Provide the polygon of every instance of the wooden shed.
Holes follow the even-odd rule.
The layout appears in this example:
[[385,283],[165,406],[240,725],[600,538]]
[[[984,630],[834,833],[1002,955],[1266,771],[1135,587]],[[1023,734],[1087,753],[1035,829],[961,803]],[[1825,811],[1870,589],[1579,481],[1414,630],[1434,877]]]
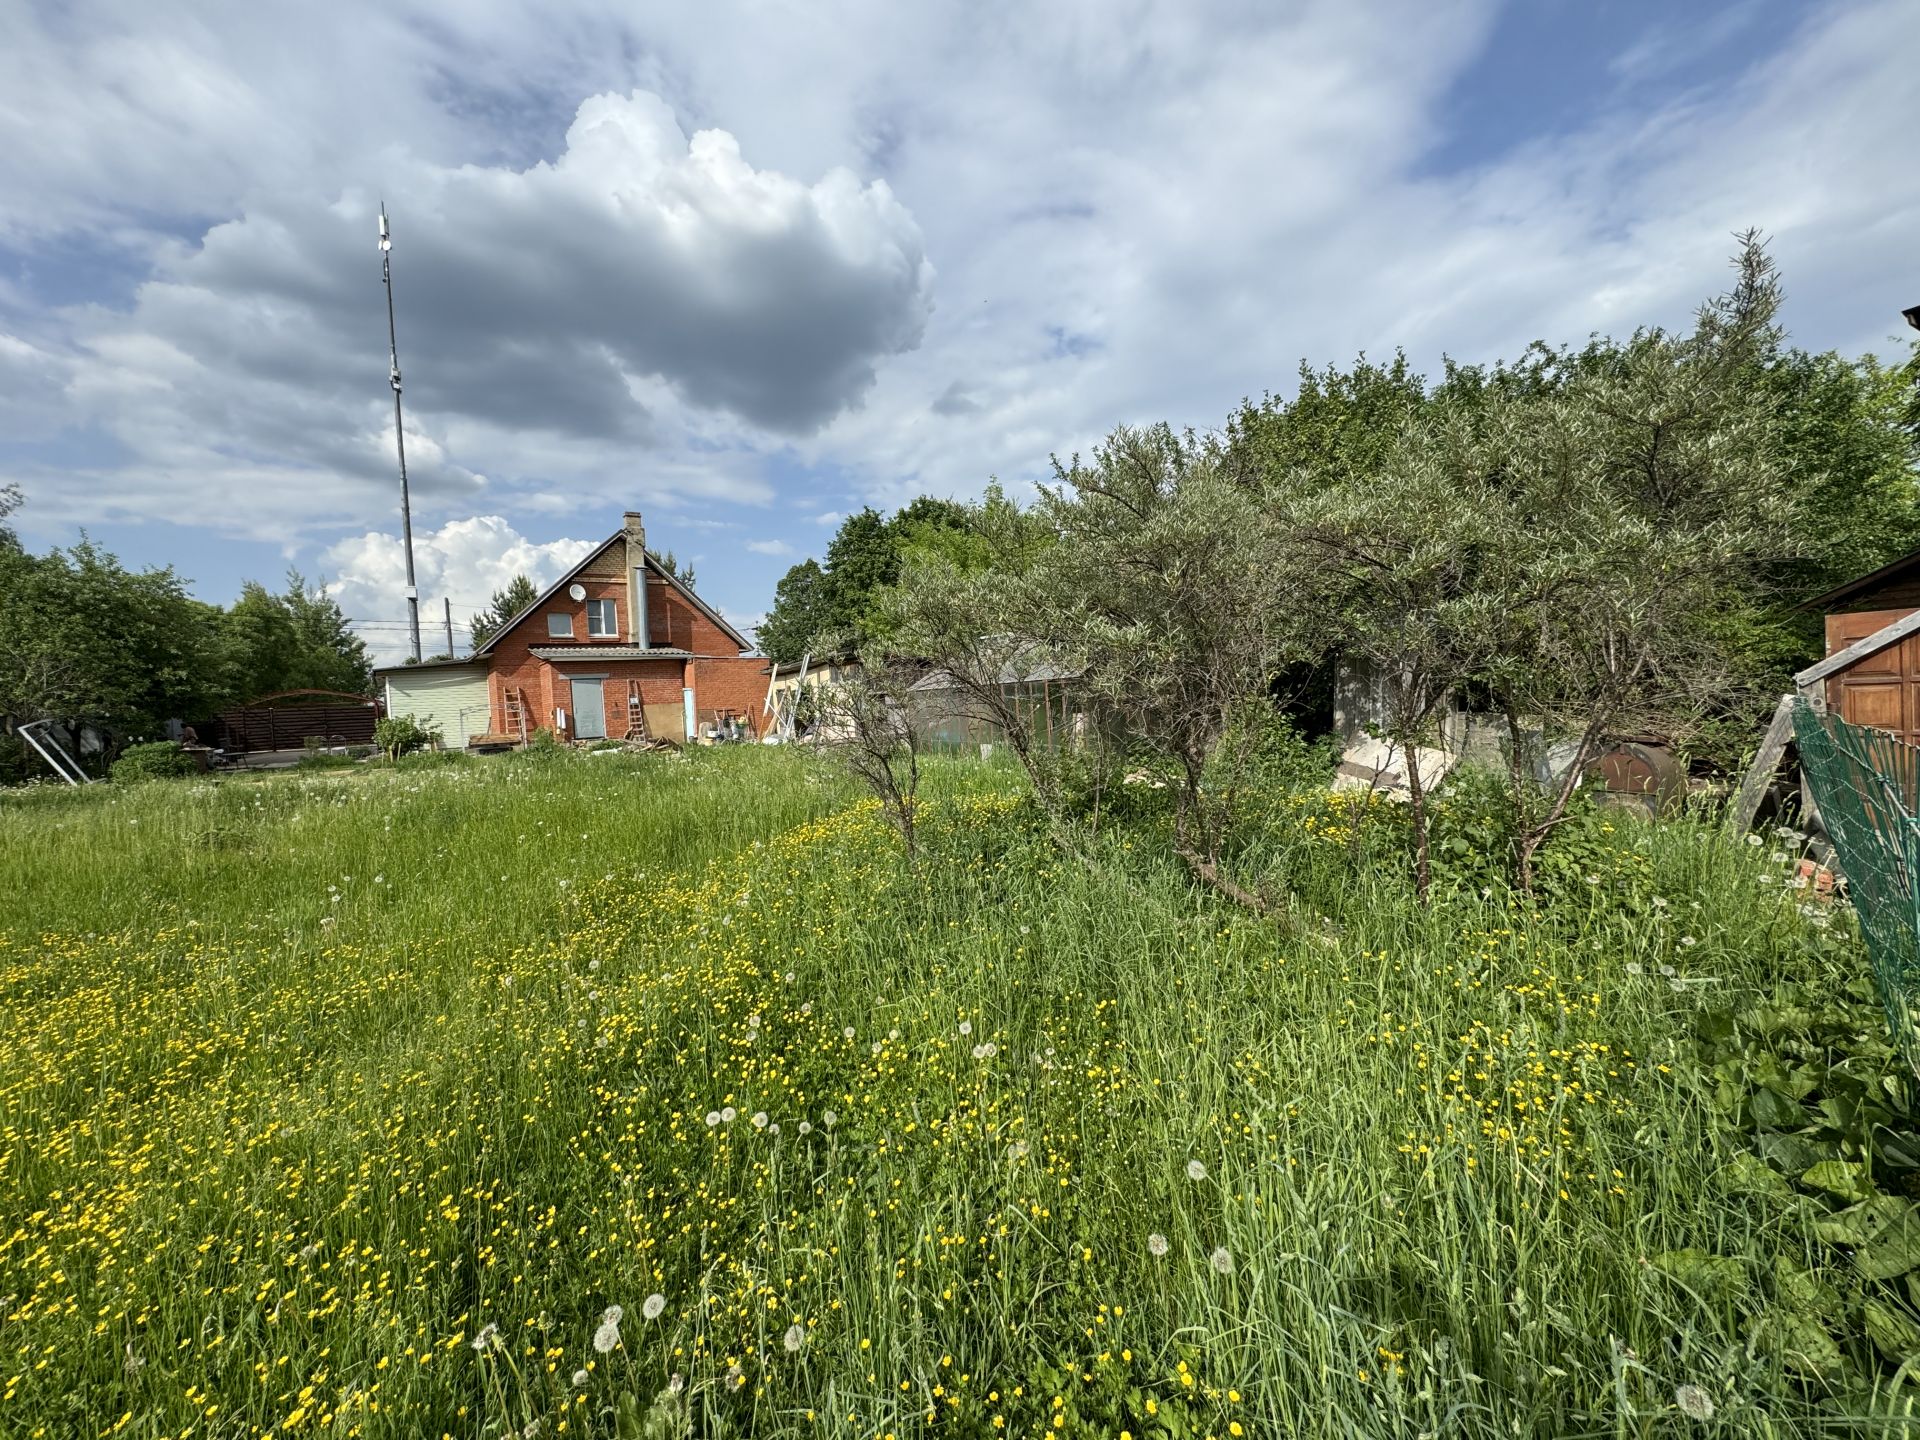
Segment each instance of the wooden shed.
[[1910,743],[1920,744],[1920,552],[1916,552],[1809,601],[1808,608],[1824,612],[1826,658],[1795,676],[1800,693],[1823,702],[1827,710],[1853,723],[1887,731]]

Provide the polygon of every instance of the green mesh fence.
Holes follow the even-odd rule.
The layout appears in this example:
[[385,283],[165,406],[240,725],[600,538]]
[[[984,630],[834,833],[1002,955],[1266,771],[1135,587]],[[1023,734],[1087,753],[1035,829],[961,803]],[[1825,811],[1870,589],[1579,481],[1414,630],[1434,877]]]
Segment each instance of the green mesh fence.
[[1920,1035],[1915,1032],[1914,1014],[1920,1007],[1920,820],[1920,750],[1883,732],[1858,726],[1816,710],[1802,699],[1795,706],[1794,729],[1804,775],[1835,853],[1872,960],[1878,988],[1893,1038],[1910,1066],[1920,1072]]

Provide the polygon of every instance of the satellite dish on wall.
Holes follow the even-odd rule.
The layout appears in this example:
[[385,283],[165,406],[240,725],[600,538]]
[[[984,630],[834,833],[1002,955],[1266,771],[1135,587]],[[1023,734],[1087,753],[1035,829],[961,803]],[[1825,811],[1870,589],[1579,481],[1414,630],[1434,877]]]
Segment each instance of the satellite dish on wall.
[[569,587],[569,597],[575,601],[582,601],[586,598],[587,592],[585,586],[576,582]]

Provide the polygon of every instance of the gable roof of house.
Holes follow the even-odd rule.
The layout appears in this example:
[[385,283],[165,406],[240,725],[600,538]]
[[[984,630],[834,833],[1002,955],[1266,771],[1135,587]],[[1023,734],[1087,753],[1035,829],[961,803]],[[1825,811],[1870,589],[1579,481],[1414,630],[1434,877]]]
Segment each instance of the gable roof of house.
[[[477,659],[486,655],[505,635],[548,602],[613,545],[625,541],[626,533],[623,528],[593,548],[531,603],[506,621],[484,642],[473,650],[470,658]],[[646,563],[669,587],[676,591],[738,644],[743,652],[752,648],[750,642],[718,612],[706,603],[688,586],[666,570],[656,555],[649,550],[645,552]]]

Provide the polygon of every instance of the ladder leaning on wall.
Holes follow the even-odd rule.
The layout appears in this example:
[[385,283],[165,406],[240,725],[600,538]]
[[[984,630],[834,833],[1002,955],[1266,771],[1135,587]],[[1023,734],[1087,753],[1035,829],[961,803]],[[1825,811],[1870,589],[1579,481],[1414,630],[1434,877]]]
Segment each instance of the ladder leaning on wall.
[[524,693],[519,687],[509,687],[504,690],[503,703],[503,712],[506,733],[522,744],[526,743],[528,736],[527,713]]
[[624,739],[630,741],[651,741],[646,721],[638,679],[629,679],[627,700],[628,722]]

